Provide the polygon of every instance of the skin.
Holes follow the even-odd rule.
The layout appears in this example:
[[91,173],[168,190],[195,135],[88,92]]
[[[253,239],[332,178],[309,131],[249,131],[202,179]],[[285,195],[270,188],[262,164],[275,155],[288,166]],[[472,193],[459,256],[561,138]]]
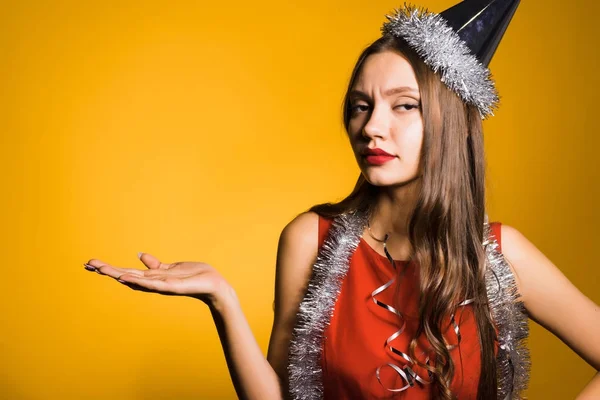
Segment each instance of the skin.
[[[372,234],[382,239],[387,231],[391,234],[387,244],[388,250],[398,258],[407,260],[411,252],[408,236],[408,219],[414,207],[421,184],[419,162],[423,136],[423,121],[420,108],[419,86],[413,69],[406,59],[397,53],[388,51],[371,55],[365,62],[361,73],[351,91],[350,102],[352,112],[348,128],[349,140],[359,167],[363,175],[368,182],[381,188],[379,197],[376,199],[374,215],[370,222]],[[397,157],[381,165],[370,165],[362,154],[365,148],[379,148]],[[373,248],[383,251],[382,244],[373,239],[368,233],[362,236]],[[387,225],[382,221],[394,221],[393,225]]]
[[[199,262],[163,263],[146,252],[140,258],[146,269],[120,268],[96,259],[89,260],[86,268],[116,279],[132,289],[170,295],[183,295],[201,300],[209,306],[215,322],[236,391],[241,399],[282,399],[287,391],[287,353],[298,306],[302,299],[318,249],[318,216],[311,211],[299,215],[284,227],[279,239],[276,271],[274,320],[266,361],[245,319],[234,290],[212,266]],[[352,97],[353,114],[348,129],[350,143],[358,164],[366,180],[382,189],[371,221],[371,228],[374,236],[381,237],[387,232],[391,234],[388,244],[390,252],[399,258],[407,258],[411,251],[407,231],[408,217],[414,206],[420,183],[419,156],[423,138],[423,123],[419,105],[420,100],[417,81],[411,66],[400,54],[389,51],[369,56],[353,89],[358,92]],[[600,343],[596,336],[600,329],[600,308],[578,290],[549,259],[515,228],[501,224],[503,254],[513,269],[522,298],[531,318],[554,334],[596,369],[600,369]],[[382,166],[369,165],[361,154],[366,147],[382,149],[396,157]],[[600,373],[596,375],[579,396],[579,400],[600,398]],[[363,239],[383,255],[381,244],[364,233]],[[415,91],[405,90],[386,94],[391,88],[412,87]]]

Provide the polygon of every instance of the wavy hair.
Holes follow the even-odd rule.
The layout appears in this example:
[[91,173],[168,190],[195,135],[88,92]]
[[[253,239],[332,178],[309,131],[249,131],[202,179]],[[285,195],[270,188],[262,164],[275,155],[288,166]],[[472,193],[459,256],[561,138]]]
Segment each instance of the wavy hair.
[[[396,51],[406,58],[413,68],[420,88],[424,133],[420,159],[422,182],[416,205],[409,219],[409,239],[413,250],[412,258],[420,267],[419,325],[408,349],[413,360],[418,337],[424,334],[435,352],[435,362],[431,365],[417,364],[433,373],[432,387],[435,398],[447,400],[455,398],[450,388],[455,368],[443,335],[444,318],[454,313],[459,303],[467,298],[474,298],[473,310],[477,325],[481,352],[481,372],[478,387],[478,399],[496,399],[496,366],[494,348],[496,333],[488,305],[485,284],[485,254],[483,246],[485,207],[485,167],[482,120],[476,107],[468,105],[442,83],[440,79],[402,39],[385,34],[362,51],[353,70],[343,102],[343,121],[347,132],[351,113],[348,94],[352,89],[364,63],[369,55],[385,51]],[[370,211],[377,197],[378,188],[365,180],[361,173],[352,192],[340,202],[315,205],[309,209],[329,219],[352,210]]]

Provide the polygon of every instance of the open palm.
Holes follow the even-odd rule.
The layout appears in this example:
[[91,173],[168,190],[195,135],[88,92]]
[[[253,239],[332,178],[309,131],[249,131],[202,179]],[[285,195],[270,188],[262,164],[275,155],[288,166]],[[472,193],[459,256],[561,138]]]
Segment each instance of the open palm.
[[84,266],[91,271],[114,278],[133,289],[168,295],[180,295],[194,297],[206,301],[212,300],[217,293],[226,285],[225,281],[218,271],[208,264],[200,262],[187,262],[163,263],[153,256],[147,253],[142,253],[140,259],[147,269],[124,268],[111,265],[96,259],[89,260]]

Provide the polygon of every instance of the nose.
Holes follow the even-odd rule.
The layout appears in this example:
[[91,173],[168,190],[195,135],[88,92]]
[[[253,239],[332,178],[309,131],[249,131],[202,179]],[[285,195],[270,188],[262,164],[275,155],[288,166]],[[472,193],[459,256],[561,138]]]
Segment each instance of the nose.
[[379,111],[376,106],[372,112],[362,129],[362,136],[368,139],[372,140],[377,138],[383,139],[388,136],[389,128],[389,123],[388,118],[384,115],[383,110],[379,109]]

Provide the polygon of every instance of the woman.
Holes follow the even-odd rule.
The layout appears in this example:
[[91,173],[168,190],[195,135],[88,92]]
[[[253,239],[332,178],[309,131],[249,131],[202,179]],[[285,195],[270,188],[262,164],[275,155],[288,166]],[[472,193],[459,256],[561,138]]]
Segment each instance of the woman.
[[[514,228],[498,223],[488,223],[485,211],[482,119],[492,114],[498,98],[486,67],[518,3],[516,1],[466,1],[438,15],[406,7],[396,13],[383,27],[383,36],[364,51],[355,66],[344,102],[344,122],[361,174],[353,193],[337,204],[321,204],[296,217],[282,231],[278,248],[274,323],[266,361],[255,342],[232,288],[211,265],[196,262],[162,263],[150,254],[139,255],[147,270],[118,268],[94,259],[86,263],[86,268],[114,278],[136,290],[195,297],[207,302],[213,314],[236,390],[241,398],[258,399],[303,398],[392,398],[489,399],[519,397],[527,382],[528,369],[526,316],[531,317],[559,337],[594,367],[600,370],[600,343],[593,334],[600,331],[599,307],[577,290],[543,254]],[[596,376],[579,398],[600,397],[600,374]]]

